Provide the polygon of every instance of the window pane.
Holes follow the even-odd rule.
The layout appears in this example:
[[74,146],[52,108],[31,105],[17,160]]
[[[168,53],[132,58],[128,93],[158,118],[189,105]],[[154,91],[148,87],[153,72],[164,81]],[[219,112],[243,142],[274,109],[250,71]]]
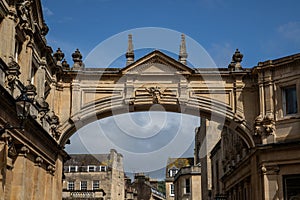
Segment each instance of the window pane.
[[74,181],[69,181],[68,184],[68,190],[74,190],[75,186],[74,188]]
[[87,181],[81,181],[81,190],[87,190]]
[[77,166],[70,166],[69,169],[70,172],[76,172],[77,170]]
[[300,199],[300,175],[292,175],[294,176],[289,176],[284,178],[285,195],[285,199],[289,200],[294,199]]
[[88,171],[91,172],[95,172],[95,166],[88,166]]
[[170,194],[173,196],[175,192],[174,191],[174,184],[171,184],[170,187]]
[[284,89],[285,103],[286,104],[285,107],[286,114],[292,114],[297,113],[297,99],[296,90],[296,86],[290,86],[292,87],[288,87]]
[[185,187],[186,185],[185,189],[185,193],[190,193],[190,180],[189,179],[185,179]]
[[93,183],[93,190],[99,189],[99,180],[94,180]]

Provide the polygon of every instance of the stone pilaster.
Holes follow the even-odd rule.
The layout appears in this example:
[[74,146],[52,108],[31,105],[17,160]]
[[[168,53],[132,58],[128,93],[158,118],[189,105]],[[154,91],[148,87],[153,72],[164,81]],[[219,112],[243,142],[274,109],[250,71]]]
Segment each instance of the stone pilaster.
[[27,169],[28,164],[27,164],[29,161],[27,157],[30,151],[27,146],[23,146],[20,150],[19,154],[14,164],[13,175],[12,187],[11,192],[12,190],[11,197],[11,198],[17,200],[21,200],[25,198],[28,194],[26,190],[27,186],[26,178],[28,175],[27,173],[29,169]]
[[26,84],[28,80],[31,80],[34,75],[33,73],[32,75],[32,69],[33,49],[33,45],[31,39],[31,37],[27,35],[26,38],[26,39],[22,46],[22,50],[19,56],[19,64],[21,68],[20,70],[21,72],[20,78],[21,82]]
[[244,87],[244,83],[242,79],[243,78],[243,74],[236,74],[235,77],[234,88],[235,106],[235,113],[238,118],[243,119],[244,119],[244,112],[243,97],[242,92]]
[[74,79],[71,84],[71,89],[72,93],[71,100],[72,103],[70,104],[72,105],[71,112],[71,116],[75,115],[80,109],[80,103],[81,101],[80,96],[81,98],[80,89],[80,81],[76,79]]
[[279,171],[279,167],[277,166],[267,166],[263,165],[261,168],[263,179],[263,184],[264,192],[263,190],[264,198],[266,200],[270,200],[279,199],[278,192],[280,183],[278,182],[279,178],[278,175]]
[[11,57],[15,58],[15,49],[16,37],[15,39],[16,31],[15,27],[16,25],[16,17],[15,19],[16,12],[15,10],[11,10],[7,17],[6,17],[1,21],[0,32],[1,47],[0,50],[0,56],[7,64],[10,60],[10,56]]
[[37,99],[44,98],[45,86],[45,79],[46,71],[45,73],[46,62],[45,58],[43,58],[38,69],[36,73],[36,81],[37,95]]
[[48,187],[40,183],[44,183],[45,180],[44,179],[43,173],[44,169],[42,167],[43,163],[43,159],[42,158],[38,156],[35,160],[35,165],[33,171],[33,177],[32,177],[34,185],[33,188],[34,188],[33,193],[33,200],[39,200],[44,198],[44,187]]

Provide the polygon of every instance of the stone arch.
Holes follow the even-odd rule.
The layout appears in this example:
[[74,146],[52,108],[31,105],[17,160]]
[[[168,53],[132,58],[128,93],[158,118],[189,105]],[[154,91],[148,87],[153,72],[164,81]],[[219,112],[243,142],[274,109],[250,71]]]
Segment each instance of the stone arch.
[[[146,104],[132,105],[124,104],[124,99],[118,98],[120,99],[115,99],[113,103],[111,99],[98,100],[74,114],[73,117],[64,122],[60,128],[62,134],[59,141],[60,145],[64,146],[67,141],[78,129],[83,127],[92,122],[112,116],[120,114],[130,113],[135,112],[144,112],[149,111],[154,104]],[[222,121],[224,126],[229,128],[238,133],[240,137],[244,140],[248,147],[251,148],[255,146],[255,144],[251,130],[247,121],[237,120],[233,111],[231,110],[225,109],[220,106],[220,110],[211,108],[213,104],[219,104],[212,99],[206,98],[201,98],[195,103],[190,105],[180,104],[173,104],[163,103],[158,105],[162,106],[166,112],[172,112],[185,114],[197,116],[206,118],[211,120]],[[173,100],[179,101],[175,97]]]

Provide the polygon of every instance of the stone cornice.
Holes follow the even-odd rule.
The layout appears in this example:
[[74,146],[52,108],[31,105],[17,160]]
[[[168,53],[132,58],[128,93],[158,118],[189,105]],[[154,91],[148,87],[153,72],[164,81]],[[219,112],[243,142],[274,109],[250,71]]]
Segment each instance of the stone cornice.
[[0,1],[0,19],[5,17],[9,12],[7,3],[5,2],[7,1]]

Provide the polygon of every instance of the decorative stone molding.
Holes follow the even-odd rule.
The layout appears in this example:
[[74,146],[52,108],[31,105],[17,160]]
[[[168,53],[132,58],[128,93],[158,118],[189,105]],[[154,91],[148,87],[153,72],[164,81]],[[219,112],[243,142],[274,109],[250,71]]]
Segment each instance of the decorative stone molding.
[[279,166],[275,165],[265,166],[267,165],[262,165],[261,168],[261,172],[265,175],[278,175],[278,174],[280,170]]
[[15,82],[18,78],[21,73],[19,64],[15,61],[14,60],[14,59],[11,55],[10,60],[11,60],[8,64],[6,69],[5,70],[5,86],[10,89],[14,89]]
[[54,176],[55,170],[56,170],[54,166],[50,165],[48,165],[47,170],[48,173]]
[[41,166],[43,163],[43,159],[42,158],[38,156],[39,157],[36,157],[35,161],[35,165],[39,167],[41,167]]
[[232,60],[228,67],[230,69],[233,71],[237,71],[242,70],[242,66],[241,64],[243,56],[237,48],[236,50],[232,57]]
[[46,21],[43,21],[43,25],[41,29],[41,33],[44,37],[45,36],[48,34],[49,30],[49,28],[45,22]]
[[24,89],[28,97],[31,101],[34,101],[36,94],[37,96],[36,87],[30,82],[32,81],[28,80],[28,85],[25,86],[25,89]]
[[4,141],[6,143],[8,143],[12,141],[12,137],[11,134],[7,133],[7,131],[4,131],[1,135],[0,139]]
[[49,130],[53,137],[57,140],[58,140],[61,134],[60,130],[59,132],[58,129],[59,122],[59,118],[53,111],[48,113],[47,112],[46,119],[50,126]]
[[255,126],[254,130],[256,135],[258,135],[266,137],[270,136],[275,134],[275,121],[268,115],[263,118],[260,114],[255,120]]
[[27,156],[30,152],[29,148],[27,146],[23,146],[20,150],[20,153],[18,153],[22,156],[27,157]]
[[62,61],[65,55],[64,54],[61,50],[59,47],[53,55],[54,60],[55,59],[57,63]]
[[72,70],[82,70],[84,67],[84,65],[82,61],[82,55],[80,51],[78,50],[80,49],[76,49],[76,50],[72,55],[73,60],[74,64],[73,65]]
[[46,115],[46,114],[49,110],[49,104],[45,101],[44,97],[41,97],[36,100],[36,104],[35,104],[37,108],[38,112],[38,118],[41,120],[43,120]]
[[153,100],[152,99],[153,103],[154,104],[159,104],[160,102],[160,98],[161,100],[162,93],[158,87],[157,86],[155,87],[146,88],[146,91],[152,96]]
[[68,71],[70,70],[70,66],[65,59],[62,61],[62,69]]
[[32,34],[33,33],[33,29],[32,24],[33,26],[32,20],[30,14],[30,7],[32,3],[32,1],[28,0],[24,0],[19,3],[18,2],[17,12],[19,16],[21,28],[28,34]]

